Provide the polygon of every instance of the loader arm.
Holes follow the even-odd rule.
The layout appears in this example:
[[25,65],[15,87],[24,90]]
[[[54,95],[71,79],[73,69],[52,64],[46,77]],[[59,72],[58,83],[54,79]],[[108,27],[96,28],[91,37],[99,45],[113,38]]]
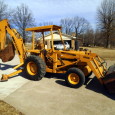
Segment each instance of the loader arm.
[[107,68],[108,67],[104,66],[105,61],[102,61],[104,60],[100,58],[97,54],[89,52],[85,52],[85,55],[82,55],[80,60],[83,62],[86,62],[87,64],[95,75],[99,81],[105,88],[109,93],[115,93],[115,65],[110,66],[107,70]]

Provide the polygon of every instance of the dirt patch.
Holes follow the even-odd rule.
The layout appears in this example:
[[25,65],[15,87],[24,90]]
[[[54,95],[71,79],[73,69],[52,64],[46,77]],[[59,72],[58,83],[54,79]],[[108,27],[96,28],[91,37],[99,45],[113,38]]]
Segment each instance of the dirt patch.
[[25,115],[14,108],[14,107],[1,100],[0,101],[0,115]]

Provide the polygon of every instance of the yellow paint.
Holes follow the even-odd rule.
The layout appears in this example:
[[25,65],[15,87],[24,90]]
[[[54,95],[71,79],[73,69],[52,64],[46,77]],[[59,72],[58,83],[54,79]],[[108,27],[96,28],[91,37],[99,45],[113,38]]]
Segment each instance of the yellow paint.
[[70,73],[68,76],[68,80],[71,84],[76,85],[78,84],[80,80],[79,76],[75,73]]
[[[89,52],[91,51],[75,51],[71,50],[67,51],[65,48],[64,42],[62,38],[61,29],[60,31],[61,27],[60,26],[52,25],[39,27],[27,28],[26,31],[32,31],[33,35],[32,36],[32,49],[27,51],[25,48],[22,37],[20,35],[15,29],[11,29],[8,23],[8,20],[2,20],[4,21],[0,21],[0,49],[4,49],[6,40],[6,33],[7,33],[11,36],[12,40],[12,41],[17,52],[20,60],[20,64],[13,68],[16,69],[22,66],[23,66],[24,62],[27,57],[27,53],[31,55],[31,54],[34,55],[39,56],[45,61],[46,65],[46,72],[57,73],[65,73],[68,69],[72,67],[76,67],[81,68],[85,75],[92,71],[96,76],[103,85],[102,77],[103,78],[104,76],[104,71],[108,71],[107,70],[102,63],[102,61],[99,56],[98,56],[94,53]],[[64,50],[55,50],[53,40],[54,40],[53,31],[55,31],[59,32],[60,38],[64,46]],[[40,49],[35,49],[35,39],[34,41],[35,36],[34,33],[37,32],[41,32],[43,36],[43,43],[44,47]],[[47,31],[51,32],[51,41],[52,45],[51,49],[45,49],[45,41],[44,32],[45,32]],[[27,70],[30,75],[34,75],[36,74],[38,69],[37,68],[36,64],[33,62],[29,62],[27,65]],[[79,83],[79,77],[74,73],[73,73],[69,75],[68,79],[72,84],[76,84]],[[22,72],[22,69],[7,75],[4,76],[3,79],[6,79],[19,73]],[[86,71],[88,72],[85,72]]]
[[34,50],[35,38],[35,34],[36,33],[32,32],[32,50]]
[[27,70],[30,75],[36,75],[37,73],[37,69],[38,71],[37,66],[34,62],[29,62],[27,65]]

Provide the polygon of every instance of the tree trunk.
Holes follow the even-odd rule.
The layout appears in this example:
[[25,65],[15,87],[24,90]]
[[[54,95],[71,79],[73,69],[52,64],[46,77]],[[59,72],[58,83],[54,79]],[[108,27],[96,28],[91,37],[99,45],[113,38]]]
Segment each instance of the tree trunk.
[[79,46],[78,37],[78,32],[76,27],[75,29],[76,35],[75,46],[75,50],[79,50]]
[[107,32],[106,35],[106,48],[110,48],[110,34],[109,33],[111,32]]

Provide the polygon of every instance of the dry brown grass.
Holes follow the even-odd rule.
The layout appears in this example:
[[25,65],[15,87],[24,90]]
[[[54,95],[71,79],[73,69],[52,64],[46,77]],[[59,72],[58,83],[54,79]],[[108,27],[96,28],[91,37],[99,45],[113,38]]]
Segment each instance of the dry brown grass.
[[14,108],[14,107],[1,100],[0,101],[0,115],[25,115]]
[[115,60],[115,49],[110,49],[99,47],[92,47],[94,48],[90,47],[83,47],[90,50],[92,51],[92,52],[97,54],[101,57],[105,59],[114,60]]

